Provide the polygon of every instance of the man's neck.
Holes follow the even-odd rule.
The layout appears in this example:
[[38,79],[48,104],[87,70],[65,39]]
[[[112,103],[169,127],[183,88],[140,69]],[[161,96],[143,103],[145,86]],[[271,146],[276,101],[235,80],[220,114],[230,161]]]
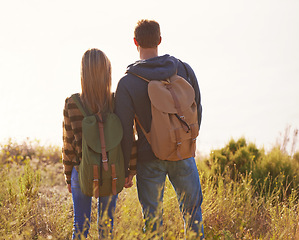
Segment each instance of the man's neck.
[[145,48],[139,47],[139,52],[140,58],[141,60],[145,60],[150,58],[157,57],[158,55],[158,50],[157,46],[156,48]]

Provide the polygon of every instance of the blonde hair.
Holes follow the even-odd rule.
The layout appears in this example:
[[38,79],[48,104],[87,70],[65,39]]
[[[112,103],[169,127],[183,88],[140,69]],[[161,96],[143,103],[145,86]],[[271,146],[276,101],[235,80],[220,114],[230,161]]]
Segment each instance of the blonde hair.
[[81,65],[81,87],[82,89],[81,98],[83,102],[94,114],[99,112],[103,114],[113,111],[112,101],[111,84],[111,65],[110,61],[107,57],[101,50],[93,48],[86,51],[83,55]]

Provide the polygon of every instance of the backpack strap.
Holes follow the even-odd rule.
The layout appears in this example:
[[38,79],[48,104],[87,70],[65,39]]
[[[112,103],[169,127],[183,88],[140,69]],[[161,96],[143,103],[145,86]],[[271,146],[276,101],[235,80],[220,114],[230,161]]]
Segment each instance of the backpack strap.
[[[102,165],[105,171],[108,171],[108,159],[106,150],[106,146],[104,134],[104,126],[102,117],[101,113],[97,113],[97,115],[96,115],[98,120],[100,135],[101,146],[102,152]],[[117,180],[118,179],[116,175],[115,164],[111,164],[111,168],[112,186],[112,194],[115,195],[117,194],[116,188]]]
[[132,72],[128,72],[128,71],[125,73],[129,73],[140,78],[149,83],[151,81],[139,75]]
[[98,169],[98,165],[93,165],[93,196],[96,198],[100,197],[99,196],[99,182]]
[[[129,73],[133,75],[138,77],[139,78],[140,78],[145,81],[149,83],[151,80],[147,79],[146,78],[139,75],[135,73],[131,72],[126,71],[128,72],[125,73]],[[162,80],[156,80],[162,82],[165,84],[169,84],[170,82],[169,77],[168,79]]]
[[172,84],[168,84],[167,86],[166,84],[166,87],[169,91],[173,99],[175,106],[176,109],[179,115],[179,117],[176,113],[176,116],[180,121],[182,128],[188,133],[190,129],[189,125],[185,122],[185,118],[182,112],[181,108],[180,103],[177,96],[172,88]]
[[102,161],[103,167],[105,171],[108,171],[108,159],[106,151],[106,146],[104,134],[104,126],[102,116],[100,113],[97,113],[98,125],[99,126],[100,138],[102,153]]
[[135,114],[135,120],[138,125],[139,125],[141,129],[149,144],[151,144],[150,137],[150,133],[147,133],[143,127],[142,126],[137,116]]
[[117,194],[116,187],[116,183],[117,179],[116,175],[115,164],[111,164],[111,169],[112,185],[112,194],[115,195]]
[[183,160],[180,152],[182,141],[181,143],[182,139],[181,141],[181,136],[178,129],[175,129],[174,134],[175,132],[176,144],[176,149],[177,155],[179,159]]
[[79,95],[79,93],[75,94],[74,93],[71,97],[74,101],[82,114],[84,117],[92,115],[91,111],[86,107],[85,106],[82,101]]
[[192,156],[195,157],[196,146],[196,142],[197,132],[195,128],[195,125],[193,124],[189,127],[191,127],[191,136],[192,140],[191,138],[192,143],[191,144]]

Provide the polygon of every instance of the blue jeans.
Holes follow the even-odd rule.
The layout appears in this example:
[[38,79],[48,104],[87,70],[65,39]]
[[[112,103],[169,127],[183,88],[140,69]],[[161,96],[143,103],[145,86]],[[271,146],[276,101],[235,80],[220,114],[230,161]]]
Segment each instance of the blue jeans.
[[[72,171],[71,182],[72,196],[73,200],[74,218],[74,223],[73,234],[72,239],[81,239],[81,234],[87,237],[90,226],[90,221],[92,201],[92,197],[87,196],[82,193],[79,183],[78,174],[77,170],[74,167]],[[112,234],[113,225],[115,208],[118,195],[107,197],[99,197],[97,202],[98,208],[98,220],[99,234],[99,238],[103,238],[108,235]]]
[[[203,198],[199,176],[194,157],[178,161],[155,160],[150,162],[143,162],[139,161],[137,165],[137,187],[139,200],[142,206],[143,214],[145,221],[145,228],[149,226],[150,220],[154,218],[161,219],[163,210],[161,205],[163,200],[164,189],[166,176],[167,175],[176,192],[179,203],[180,209],[183,214],[184,220],[187,215],[191,217],[188,226],[202,238],[204,233],[202,222],[202,217],[201,206]],[[152,230],[156,230],[158,226],[160,230],[162,225],[162,220],[159,221],[153,224]]]

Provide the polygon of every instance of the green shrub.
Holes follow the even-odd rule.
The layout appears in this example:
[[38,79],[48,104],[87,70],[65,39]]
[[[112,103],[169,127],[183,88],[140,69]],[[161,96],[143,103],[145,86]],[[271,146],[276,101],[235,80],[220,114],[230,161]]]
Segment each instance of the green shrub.
[[228,144],[223,148],[219,150],[215,150],[211,152],[210,159],[207,161],[209,166],[213,166],[212,170],[215,174],[219,174],[217,173],[223,174],[227,168],[231,173],[231,178],[234,179],[238,176],[238,173],[245,174],[250,172],[255,164],[261,157],[263,155],[263,151],[260,151],[253,143],[247,144],[245,138],[240,138],[236,143],[234,139],[230,140]]
[[225,174],[226,178],[237,180],[240,180],[240,176],[245,176],[250,173],[252,176],[252,182],[253,186],[256,186],[256,191],[260,194],[269,194],[275,190],[278,191],[282,186],[286,189],[280,192],[280,198],[290,195],[293,188],[298,192],[299,180],[299,153],[295,153],[292,158],[287,152],[279,147],[274,147],[269,153],[265,154],[264,149],[258,149],[255,144],[251,143],[247,144],[245,138],[241,138],[236,141],[232,139],[229,142],[224,148],[212,151],[209,158],[203,161],[210,170],[212,175],[216,176]]
[[284,192],[281,192],[282,195],[290,195],[292,189],[299,190],[298,185],[299,187],[299,169],[295,159],[291,157],[286,153],[282,151],[277,147],[275,147],[257,163],[252,173],[253,179],[253,184],[257,186],[259,191],[266,191],[271,192],[279,189],[283,186],[285,188]]

